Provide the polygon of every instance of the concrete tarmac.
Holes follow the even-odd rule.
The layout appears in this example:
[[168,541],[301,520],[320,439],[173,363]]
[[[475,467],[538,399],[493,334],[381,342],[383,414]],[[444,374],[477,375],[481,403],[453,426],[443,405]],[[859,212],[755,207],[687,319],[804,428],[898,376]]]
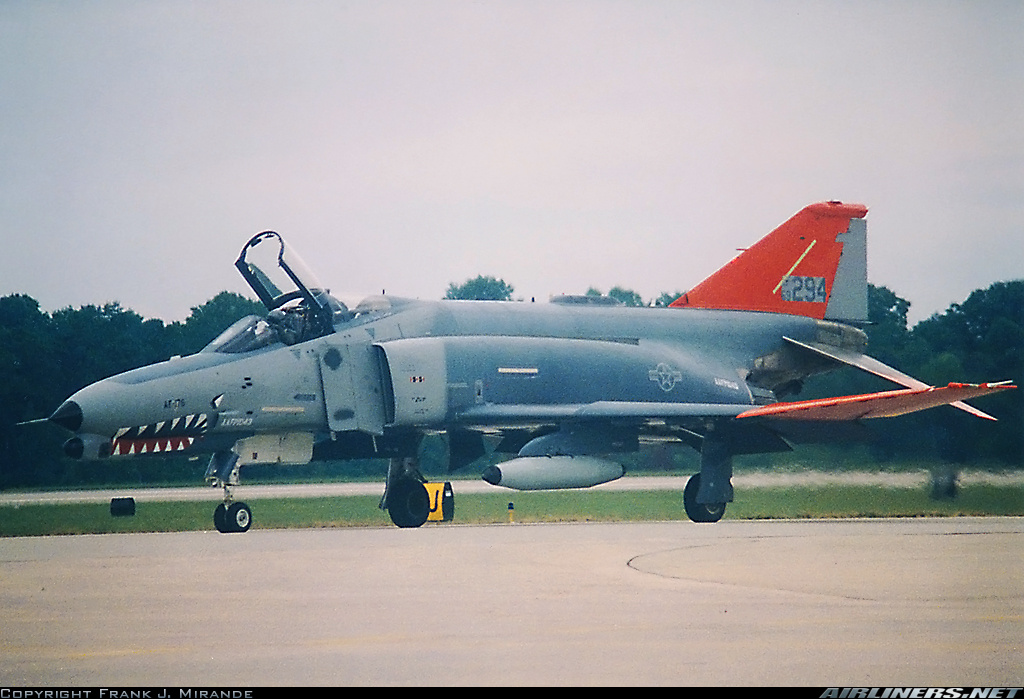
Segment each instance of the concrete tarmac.
[[419,529],[256,530],[236,536],[207,532],[0,539],[0,687],[34,686],[501,685],[602,685],[1021,686],[1024,668],[1024,518],[951,519],[691,522],[466,526],[432,524]]

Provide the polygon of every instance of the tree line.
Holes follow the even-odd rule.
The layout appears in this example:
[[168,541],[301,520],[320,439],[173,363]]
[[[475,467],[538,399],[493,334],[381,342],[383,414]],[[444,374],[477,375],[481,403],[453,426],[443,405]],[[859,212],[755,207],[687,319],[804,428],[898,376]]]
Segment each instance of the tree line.
[[[869,325],[864,328],[869,338],[868,354],[933,386],[944,386],[951,382],[977,383],[1010,380],[1020,387],[1024,378],[1024,280],[994,283],[986,289],[973,291],[966,300],[909,327],[906,315],[911,304],[885,287],[869,286]],[[999,419],[995,422],[975,417],[955,408],[941,407],[896,418],[869,421],[874,432],[871,449],[879,462],[895,458],[933,460],[954,464],[985,462],[1024,467],[1024,390],[1019,389],[989,396],[977,401],[977,407]],[[807,389],[816,392],[812,397],[893,389],[892,384],[851,369],[822,377]]]
[[[47,416],[67,397],[89,383],[133,368],[198,351],[239,318],[265,312],[262,305],[233,293],[223,292],[204,304],[193,308],[186,321],[167,324],[158,319],[146,319],[117,303],[44,312],[32,297],[17,294],[0,298],[0,488],[40,485],[73,485],[101,477],[98,473],[121,469],[130,478],[167,472],[181,478],[181,463],[164,471],[151,460],[123,460],[137,465],[115,466],[116,460],[104,463],[103,468],[64,459],[60,448],[67,434],[47,423],[17,426],[21,422]],[[869,286],[869,353],[884,362],[935,386],[953,381],[976,382],[1009,379],[1020,385],[1024,378],[1024,280],[997,283],[972,293],[966,300],[909,328],[907,318],[910,303],[885,287]],[[998,422],[985,421],[950,408],[939,408],[899,418],[873,421],[872,455],[879,461],[910,458],[939,460],[952,463],[983,462],[1024,467],[1024,389],[989,396],[978,406],[999,418]],[[892,389],[893,385],[850,368],[809,380],[798,399]],[[483,276],[449,288],[445,298],[512,299],[513,287],[498,278]],[[615,286],[607,294],[631,306],[667,305],[680,294],[667,293],[646,302],[630,289]],[[201,473],[205,463],[188,467]],[[592,287],[587,294],[601,294]]]
[[0,298],[0,489],[18,486],[76,484],[98,476],[95,464],[86,465],[63,458],[61,447],[69,435],[52,424],[16,425],[21,422],[48,416],[71,394],[92,382],[136,367],[199,351],[232,323],[245,315],[265,313],[263,305],[230,292],[222,292],[206,303],[193,308],[185,321],[166,324],[160,319],[147,319],[115,302],[101,306],[89,305],[46,313],[35,299],[25,295],[12,295]]

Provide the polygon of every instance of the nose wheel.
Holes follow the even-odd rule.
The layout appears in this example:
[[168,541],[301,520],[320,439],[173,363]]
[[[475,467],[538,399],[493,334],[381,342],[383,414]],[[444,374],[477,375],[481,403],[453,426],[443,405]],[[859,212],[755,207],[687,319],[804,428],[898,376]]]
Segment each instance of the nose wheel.
[[216,530],[222,533],[239,533],[248,531],[252,522],[251,510],[245,502],[225,502],[218,505],[214,512],[214,522]]
[[215,508],[213,520],[215,527],[220,533],[239,533],[248,531],[252,523],[252,511],[246,503],[233,501],[230,489],[230,485],[236,485],[239,481],[238,455],[233,452],[217,452],[212,457],[206,473],[206,480],[216,487],[223,487],[224,493],[224,501]]

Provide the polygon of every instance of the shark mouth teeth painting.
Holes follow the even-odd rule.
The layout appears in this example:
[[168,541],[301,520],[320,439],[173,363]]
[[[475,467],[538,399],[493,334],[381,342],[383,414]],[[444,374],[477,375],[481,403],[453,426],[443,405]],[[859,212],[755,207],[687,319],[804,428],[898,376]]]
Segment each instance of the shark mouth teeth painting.
[[112,455],[136,455],[158,453],[170,453],[183,451],[189,448],[209,429],[216,423],[216,414],[211,416],[203,412],[143,426],[121,427],[115,434],[112,440]]

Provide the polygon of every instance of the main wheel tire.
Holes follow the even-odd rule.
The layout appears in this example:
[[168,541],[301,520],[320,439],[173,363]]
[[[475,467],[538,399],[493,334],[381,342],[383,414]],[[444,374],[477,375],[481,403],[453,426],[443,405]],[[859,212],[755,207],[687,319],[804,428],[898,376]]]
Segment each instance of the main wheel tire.
[[227,518],[227,507],[224,503],[220,503],[215,509],[213,518],[215,527],[218,532],[223,533],[229,532]]
[[243,502],[236,502],[227,508],[226,519],[229,531],[234,532],[244,532],[248,531],[252,523],[252,516],[250,508]]
[[698,503],[696,499],[700,488],[700,473],[690,477],[685,486],[683,496],[685,511],[692,521],[700,523],[711,523],[719,521],[725,513],[726,503],[712,503],[708,504]]
[[429,494],[423,484],[411,479],[402,479],[393,484],[388,494],[387,509],[392,520],[395,525],[402,528],[415,528],[423,525],[427,520],[430,510]]

